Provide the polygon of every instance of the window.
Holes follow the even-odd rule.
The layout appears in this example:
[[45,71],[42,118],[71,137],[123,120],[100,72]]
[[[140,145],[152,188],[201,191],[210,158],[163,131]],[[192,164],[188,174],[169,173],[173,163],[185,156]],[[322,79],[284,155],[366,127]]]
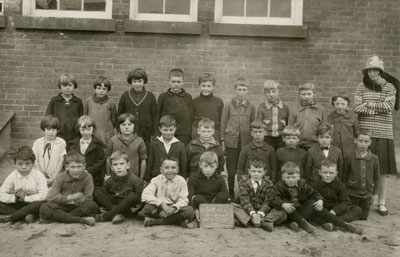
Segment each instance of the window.
[[56,17],[84,18],[112,19],[112,0],[23,0],[23,15],[26,16]]
[[255,24],[276,25],[302,25],[303,4],[303,0],[215,0],[215,23]]
[[130,19],[137,20],[160,21],[183,22],[197,22],[197,12],[198,0],[131,0]]
[[4,1],[2,0],[0,0],[0,15],[3,15],[3,11]]

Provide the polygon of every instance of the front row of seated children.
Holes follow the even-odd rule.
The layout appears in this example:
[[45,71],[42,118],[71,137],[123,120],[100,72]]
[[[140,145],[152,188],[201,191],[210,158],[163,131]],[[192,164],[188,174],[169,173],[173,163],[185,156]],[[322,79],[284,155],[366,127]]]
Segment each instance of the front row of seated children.
[[[110,159],[113,173],[101,188],[97,188],[93,196],[94,186],[92,176],[85,169],[85,158],[79,151],[72,151],[67,154],[65,160],[65,171],[57,175],[48,193],[47,182],[43,174],[33,168],[35,157],[30,147],[22,147],[14,157],[16,168],[7,178],[0,189],[0,200],[1,222],[24,220],[32,223],[39,215],[42,222],[53,221],[65,223],[80,223],[92,226],[97,222],[111,221],[115,224],[123,221],[125,217],[132,215],[131,208],[143,201],[145,205],[140,213],[145,217],[144,225],[179,225],[197,227],[199,217],[195,217],[195,211],[201,203],[228,203],[228,191],[224,180],[216,171],[218,164],[217,155],[211,151],[201,154],[199,166],[202,173],[194,174],[189,180],[189,188],[184,177],[178,175],[179,161],[174,158],[167,158],[161,161],[160,174],[151,180],[150,184],[142,191],[143,186],[141,180],[134,174],[128,172],[130,165],[127,154],[118,151],[113,153]],[[261,159],[255,158],[250,161],[249,177],[240,181],[239,203],[234,204],[234,213],[240,225],[246,226],[250,224],[272,232],[274,226],[284,222],[287,218],[289,227],[296,232],[300,227],[311,234],[316,230],[308,221],[314,221],[330,232],[335,226],[357,234],[362,234],[362,229],[351,225],[347,222],[358,218],[362,212],[359,207],[351,205],[349,200],[344,193],[343,186],[337,178],[337,165],[328,160],[321,163],[320,182],[330,186],[315,186],[316,190],[307,184],[305,180],[300,179],[300,168],[293,162],[285,163],[282,168],[282,180],[275,185],[265,176],[265,164]],[[98,204],[102,213],[98,215]]]

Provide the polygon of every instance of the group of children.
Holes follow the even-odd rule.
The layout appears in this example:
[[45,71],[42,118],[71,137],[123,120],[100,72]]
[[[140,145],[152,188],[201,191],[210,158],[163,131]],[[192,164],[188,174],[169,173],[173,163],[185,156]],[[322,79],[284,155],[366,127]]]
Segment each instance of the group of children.
[[[221,99],[212,95],[216,80],[209,72],[199,78],[200,96],[194,99],[183,89],[184,75],[181,69],[172,69],[169,74],[169,89],[156,100],[154,95],[144,87],[148,80],[146,72],[142,69],[136,69],[129,73],[127,80],[132,87],[122,95],[117,108],[107,94],[112,89],[108,78],[100,77],[94,84],[95,94],[83,102],[71,92],[79,86],[71,74],[62,74],[58,83],[61,93],[51,99],[40,126],[45,136],[35,141],[32,148],[22,147],[14,157],[16,169],[7,178],[0,189],[0,222],[24,220],[30,223],[40,216],[41,222],[52,221],[93,225],[97,222],[110,221],[117,224],[134,215],[145,217],[144,225],[174,224],[193,228],[199,225],[199,205],[203,203],[229,203],[233,205],[237,226],[253,225],[271,232],[276,225],[286,222],[294,232],[301,228],[310,233],[315,232],[314,222],[331,232],[335,227],[362,235],[362,229],[347,223],[359,219],[367,219],[372,198],[377,193],[379,182],[379,166],[377,157],[367,149],[372,140],[369,131],[358,128],[357,115],[347,108],[351,100],[345,95],[334,96],[331,101],[336,110],[326,117],[324,107],[314,101],[315,87],[309,82],[299,86],[300,103],[294,108],[289,108],[280,98],[279,82],[268,80],[264,83],[265,100],[257,109],[247,98],[250,83],[244,78],[237,79],[234,88],[236,95],[225,107]],[[221,174],[225,164],[225,154],[228,177],[228,188]],[[239,190],[235,196],[236,176]]]

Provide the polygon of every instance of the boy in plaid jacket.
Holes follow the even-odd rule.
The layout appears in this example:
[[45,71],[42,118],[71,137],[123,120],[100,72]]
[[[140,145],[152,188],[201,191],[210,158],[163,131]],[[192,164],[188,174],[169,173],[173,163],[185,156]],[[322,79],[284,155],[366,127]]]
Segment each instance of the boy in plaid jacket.
[[253,158],[250,162],[248,172],[250,177],[239,182],[239,199],[238,197],[239,204],[233,203],[235,216],[237,225],[247,226],[251,223],[256,227],[260,227],[268,231],[272,232],[274,223],[276,225],[286,221],[286,213],[272,208],[270,205],[270,200],[273,193],[273,185],[271,181],[265,177],[265,169],[266,165],[264,161],[258,158]]

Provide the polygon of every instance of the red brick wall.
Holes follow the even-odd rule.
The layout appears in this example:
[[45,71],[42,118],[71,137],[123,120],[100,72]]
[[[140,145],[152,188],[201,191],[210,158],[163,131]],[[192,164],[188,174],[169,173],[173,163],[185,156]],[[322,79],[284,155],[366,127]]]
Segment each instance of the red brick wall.
[[[148,89],[157,95],[167,89],[167,74],[170,69],[176,67],[184,68],[185,74],[185,88],[194,96],[198,95],[196,79],[202,72],[212,72],[217,79],[215,94],[228,101],[233,95],[233,83],[238,76],[243,76],[251,80],[250,97],[258,106],[262,99],[262,84],[265,79],[276,79],[282,84],[282,99],[290,104],[298,100],[296,88],[302,81],[313,81],[317,87],[317,99],[331,111],[329,99],[336,92],[345,91],[352,95],[361,79],[361,71],[367,57],[376,54],[384,58],[386,71],[400,78],[400,24],[398,16],[400,12],[400,2],[396,0],[369,0],[359,1],[337,0],[304,0],[304,25],[308,25],[308,36],[304,39],[249,37],[208,36],[208,23],[213,22],[214,12],[214,0],[199,0],[198,19],[203,24],[202,35],[180,35],[129,33],[123,32],[123,20],[129,17],[129,0],[113,0],[113,17],[117,23],[117,32],[93,32],[15,29],[13,21],[15,16],[23,13],[21,0],[5,1],[6,28],[0,30],[0,111],[13,111],[17,114],[12,126],[12,135],[15,145],[26,143],[31,144],[34,139],[43,135],[38,126],[50,98],[59,92],[55,83],[62,72],[69,72],[76,75],[79,85],[76,95],[84,99],[93,93],[92,83],[98,75],[105,75],[111,79],[113,88],[109,95],[117,102],[119,97],[128,87],[126,80],[127,73],[134,68],[143,67],[149,75]],[[394,124],[397,140],[400,144],[400,121],[399,114],[395,112]]]

